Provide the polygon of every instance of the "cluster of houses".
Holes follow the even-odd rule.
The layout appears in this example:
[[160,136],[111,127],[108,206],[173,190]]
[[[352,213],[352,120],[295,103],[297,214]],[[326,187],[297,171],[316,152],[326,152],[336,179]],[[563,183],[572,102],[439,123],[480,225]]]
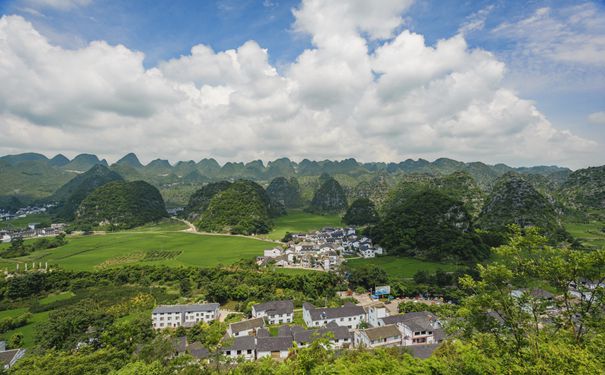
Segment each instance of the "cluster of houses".
[[53,224],[49,227],[42,227],[37,223],[31,223],[25,228],[10,230],[0,230],[0,238],[2,243],[10,243],[13,238],[19,238],[17,237],[26,238],[40,237],[51,236],[55,236],[59,234],[64,232],[66,224],[62,223],[57,223]]
[[55,206],[54,204],[45,204],[38,206],[29,206],[21,208],[15,211],[0,209],[0,221],[7,221],[16,218],[24,218],[29,215],[45,213],[47,209],[51,208]]
[[[379,301],[366,306],[360,306],[348,303],[340,307],[332,308],[317,307],[309,303],[303,303],[302,316],[305,327],[294,323],[294,305],[291,300],[266,302],[252,306],[251,319],[230,323],[223,339],[222,354],[229,359],[253,360],[265,357],[285,360],[294,346],[305,347],[318,339],[324,339],[332,349],[345,349],[357,347],[375,348],[382,347],[406,347],[414,356],[427,357],[445,337],[439,319],[431,312],[416,312],[404,314],[390,315],[385,305]],[[218,304],[206,304],[159,306],[152,312],[153,327],[157,329],[173,328],[181,326],[190,326],[199,322],[206,322],[218,318]],[[175,340],[175,352],[180,353],[188,353],[199,359],[208,358],[209,353],[199,342],[187,343],[186,337]],[[276,327],[277,332],[272,335],[268,329],[269,325]]]
[[345,260],[345,256],[359,256],[365,258],[372,258],[383,253],[383,249],[379,246],[373,245],[369,238],[357,235],[354,228],[328,228],[316,232],[308,233],[292,234],[286,249],[279,247],[265,250],[263,256],[257,257],[257,265],[265,265],[272,263],[279,267],[291,267],[332,271],[336,270]]

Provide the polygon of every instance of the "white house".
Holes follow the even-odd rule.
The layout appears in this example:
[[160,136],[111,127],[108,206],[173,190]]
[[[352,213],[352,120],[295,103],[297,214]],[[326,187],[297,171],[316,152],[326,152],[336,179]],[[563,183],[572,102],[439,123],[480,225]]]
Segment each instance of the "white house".
[[335,308],[318,308],[311,304],[305,302],[303,305],[303,320],[308,327],[320,327],[332,322],[336,323],[337,325],[346,327],[349,329],[357,329],[361,323],[366,320],[366,315],[365,310],[361,307],[351,303],[347,303],[341,307]]
[[222,351],[225,356],[233,361],[238,359],[242,359],[250,361],[256,359],[256,338],[252,336],[240,336],[242,337],[226,338],[226,346],[222,348]]
[[232,337],[251,336],[255,336],[258,329],[265,327],[264,326],[264,321],[262,317],[259,317],[230,324],[227,330],[227,334]]
[[437,331],[441,332],[441,325],[437,317],[433,314],[424,310],[423,312],[412,312],[400,315],[389,316],[378,320],[379,326],[396,325],[402,334],[403,336],[403,345],[407,346],[412,345],[417,345],[432,344],[438,342],[435,338]]
[[288,357],[289,351],[293,346],[293,340],[291,336],[286,336],[282,337],[276,336],[278,337],[258,337],[256,340],[256,351],[257,359],[265,357],[270,357],[277,360],[282,360]]
[[318,329],[312,329],[306,330],[298,325],[291,328],[293,339],[299,347],[305,347],[315,340],[322,338],[326,338],[329,340],[331,348],[338,349],[348,348],[352,346],[353,338],[352,340],[353,335],[349,331],[347,327],[342,327],[333,322],[332,322],[327,325]]
[[384,304],[379,302],[367,306],[367,321],[370,326],[375,327],[380,326],[379,320],[388,316],[389,316],[388,310]]
[[369,348],[402,346],[403,342],[402,332],[398,328],[397,326],[392,324],[384,326],[370,328],[363,330],[359,330],[355,331],[355,345]]
[[268,324],[273,324],[292,323],[294,318],[294,305],[292,301],[288,300],[282,300],[280,301],[272,301],[252,306],[252,317],[257,318],[265,318]]
[[209,322],[218,319],[219,315],[219,303],[209,303],[207,304],[196,304],[174,305],[161,305],[155,308],[152,312],[152,323],[154,329],[175,328],[181,326],[189,327],[201,322]]
[[264,257],[277,257],[281,255],[282,255],[282,249],[278,248],[274,248],[272,249],[264,250]]
[[6,234],[5,233],[2,237],[2,243],[10,243],[12,239],[10,235]]

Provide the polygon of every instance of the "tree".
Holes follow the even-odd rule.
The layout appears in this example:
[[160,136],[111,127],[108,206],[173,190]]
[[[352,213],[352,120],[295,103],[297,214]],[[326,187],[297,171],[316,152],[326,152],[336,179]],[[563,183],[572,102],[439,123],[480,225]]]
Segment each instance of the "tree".
[[349,225],[362,225],[373,224],[377,223],[379,219],[375,206],[373,202],[367,198],[360,198],[355,200],[347,210],[343,218],[343,222]]
[[10,337],[10,339],[8,345],[9,348],[14,349],[19,348],[21,345],[23,341],[23,334],[19,332],[14,334]]

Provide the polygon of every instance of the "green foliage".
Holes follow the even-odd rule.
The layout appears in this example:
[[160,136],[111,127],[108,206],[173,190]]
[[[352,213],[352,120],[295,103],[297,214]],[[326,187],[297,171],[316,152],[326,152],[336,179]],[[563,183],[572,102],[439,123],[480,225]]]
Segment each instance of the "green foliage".
[[370,200],[366,198],[357,198],[351,205],[347,210],[343,218],[343,222],[349,225],[362,225],[373,224],[377,223],[379,219],[374,203]]
[[127,364],[129,355],[125,351],[120,351],[110,347],[97,350],[83,350],[72,352],[50,350],[38,355],[28,355],[16,363],[15,367],[11,368],[11,374],[22,375],[38,374],[43,375],[54,375],[58,374],[69,375],[79,375],[83,374],[100,375],[109,373],[110,371],[119,369]]
[[333,178],[323,174],[320,178],[321,185],[315,193],[308,209],[311,212],[321,214],[337,213],[344,211],[347,207],[347,200],[346,195],[340,184]]
[[189,199],[189,201],[183,212],[184,216],[190,219],[194,219],[198,217],[207,209],[210,204],[211,199],[217,194],[225,190],[231,186],[231,182],[225,181],[220,181],[222,182],[210,183],[204,186],[193,193]]
[[600,166],[581,169],[571,173],[557,194],[567,208],[578,210],[595,209],[605,209],[605,166]]
[[386,284],[388,279],[387,273],[381,268],[371,265],[359,267],[348,270],[349,274],[349,280],[350,286],[354,288],[358,287],[362,287],[367,290],[375,288],[377,286]]
[[232,184],[225,190],[217,194],[211,199],[207,209],[201,214],[200,219],[196,225],[201,231],[218,232],[224,232],[238,234],[245,234],[268,233],[273,224],[270,216],[275,213],[267,195],[261,186],[251,181],[245,180],[238,180]]
[[519,175],[508,173],[498,180],[478,218],[478,226],[485,230],[503,233],[507,231],[507,225],[516,224],[523,228],[533,226],[541,228],[555,241],[559,241],[567,237],[559,222],[559,218],[552,204],[534,188],[529,182]]
[[119,181],[123,181],[123,178],[118,174],[110,170],[104,165],[96,164],[86,172],[78,175],[57,190],[48,200],[58,201],[58,207],[55,213],[60,220],[71,221],[75,218],[75,214],[82,201],[96,189],[110,182]]
[[104,185],[93,192],[81,203],[77,211],[76,224],[81,225],[102,225],[107,226],[111,229],[127,229],[167,217],[164,201],[156,188],[142,180],[132,182],[112,182]]
[[0,252],[0,257],[7,258],[11,258],[23,256],[30,254],[30,253],[38,250],[53,249],[68,244],[65,238],[65,234],[61,233],[53,238],[46,237],[26,242],[25,243],[21,237],[15,237],[11,242],[11,246],[7,249]]
[[271,201],[275,205],[282,206],[286,208],[296,208],[302,206],[302,201],[299,183],[295,177],[288,179],[284,177],[278,177],[273,179],[266,190]]
[[31,314],[27,313],[16,317],[7,317],[1,320],[0,321],[0,333],[4,333],[6,332],[26,325],[31,318]]
[[475,232],[470,218],[462,203],[436,191],[428,190],[415,193],[404,199],[398,200],[393,206],[389,207],[380,223],[370,229],[370,235],[391,253],[417,257],[432,260],[445,260],[474,261],[486,258],[489,254],[488,249]]

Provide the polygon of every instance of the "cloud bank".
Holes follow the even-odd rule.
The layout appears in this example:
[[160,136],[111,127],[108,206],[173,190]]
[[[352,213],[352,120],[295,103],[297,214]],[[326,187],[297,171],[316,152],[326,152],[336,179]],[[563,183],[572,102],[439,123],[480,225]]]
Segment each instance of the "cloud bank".
[[308,34],[314,44],[281,72],[269,63],[268,52],[252,40],[233,50],[215,51],[207,45],[194,45],[189,53],[145,70],[142,53],[96,40],[81,49],[69,50],[53,45],[28,22],[19,16],[5,16],[0,19],[0,153],[30,150],[46,152],[94,152],[113,159],[133,150],[146,161],[160,156],[172,160],[200,159],[209,156],[224,160],[271,159],[282,156],[317,159],[355,157],[361,160],[392,161],[413,157],[433,158],[446,156],[467,161],[476,160],[522,164],[557,163],[574,167],[590,164],[600,145],[564,130],[555,128],[534,104],[502,86],[507,67],[486,50],[469,49],[462,33],[429,47],[422,36],[406,30],[401,15],[412,3],[407,0],[388,0],[375,7],[366,1],[336,2],[324,0],[308,0],[294,11],[296,32]]

